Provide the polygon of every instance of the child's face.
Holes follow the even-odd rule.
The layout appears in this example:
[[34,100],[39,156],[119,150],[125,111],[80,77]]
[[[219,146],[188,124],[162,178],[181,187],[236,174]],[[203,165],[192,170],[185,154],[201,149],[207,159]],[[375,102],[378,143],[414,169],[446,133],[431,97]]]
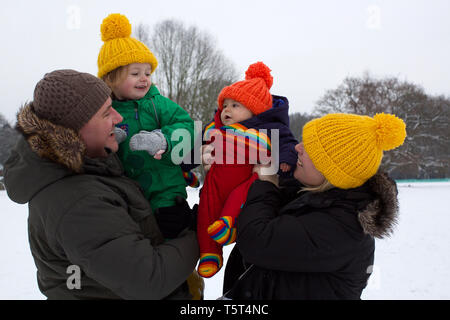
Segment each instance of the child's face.
[[310,187],[320,186],[325,181],[325,177],[317,170],[309,156],[304,148],[303,143],[295,145],[295,149],[298,154],[298,159],[296,167],[294,173],[294,177],[303,184]]
[[249,119],[253,117],[253,113],[249,110],[243,105],[236,101],[231,99],[224,99],[223,105],[223,109],[221,115],[221,120],[224,125],[229,125]]
[[151,84],[150,75],[151,77],[151,68],[150,64],[146,63],[134,63],[129,65],[128,64],[128,68],[126,78],[118,85],[114,89],[114,94],[119,100],[123,100],[127,99],[132,100],[137,100],[143,98],[147,93],[150,88]]

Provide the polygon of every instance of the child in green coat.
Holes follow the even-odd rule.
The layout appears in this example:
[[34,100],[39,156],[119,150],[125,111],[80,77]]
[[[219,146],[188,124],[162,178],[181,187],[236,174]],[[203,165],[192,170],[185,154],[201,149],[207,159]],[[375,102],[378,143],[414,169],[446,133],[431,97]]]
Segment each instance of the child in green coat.
[[[116,139],[121,143],[118,154],[124,166],[126,175],[139,182],[153,210],[179,205],[180,201],[187,198],[185,177],[179,164],[174,163],[171,156],[172,151],[177,144],[183,143],[179,150],[193,146],[194,134],[194,124],[188,113],[174,102],[162,96],[150,78],[158,63],[151,51],[141,42],[131,37],[131,25],[125,16],[118,14],[112,14],[103,20],[101,27],[102,38],[104,42],[98,57],[98,76],[103,79],[113,91],[113,107],[123,116],[123,121],[116,130]],[[172,135],[178,128],[184,135],[182,140],[172,141]]]

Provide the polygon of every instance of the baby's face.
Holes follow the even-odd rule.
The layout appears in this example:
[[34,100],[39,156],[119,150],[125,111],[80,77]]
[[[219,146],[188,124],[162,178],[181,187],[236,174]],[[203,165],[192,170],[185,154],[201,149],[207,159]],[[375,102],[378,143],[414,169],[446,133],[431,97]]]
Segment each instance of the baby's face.
[[137,100],[143,98],[147,93],[150,88],[151,84],[150,75],[151,77],[151,68],[150,64],[146,63],[133,63],[128,66],[126,78],[114,89],[114,93],[116,97],[120,100],[130,99],[131,100]]
[[221,115],[221,120],[224,125],[229,125],[249,119],[253,117],[253,113],[243,105],[236,101],[231,99],[225,99],[223,103],[223,107]]

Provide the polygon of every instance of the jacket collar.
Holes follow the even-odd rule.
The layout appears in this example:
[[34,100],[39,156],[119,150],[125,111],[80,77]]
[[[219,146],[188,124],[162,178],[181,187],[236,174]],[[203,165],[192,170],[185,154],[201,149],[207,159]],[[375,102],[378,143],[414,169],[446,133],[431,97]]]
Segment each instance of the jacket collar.
[[57,125],[45,119],[39,118],[33,110],[32,104],[28,104],[21,108],[17,116],[17,123],[16,128],[24,135],[26,140],[32,151],[41,157],[52,161],[76,173],[93,173],[105,175],[120,175],[122,172],[122,167],[116,155],[107,149],[108,156],[105,158],[99,158],[91,159],[86,156],[86,147],[79,134],[72,129]]
[[160,93],[157,87],[153,84],[151,84],[151,86],[145,96],[140,99],[136,100],[121,100],[113,99],[113,102],[114,106],[120,105],[124,105],[124,106],[135,103],[139,103],[140,101],[147,100],[153,98],[158,95],[160,95]]
[[[354,189],[342,189],[334,188],[325,192],[318,193],[308,192],[302,193],[293,201],[289,203],[282,209],[281,213],[305,211],[307,207],[315,209],[321,209],[330,207],[339,202],[339,205],[345,205],[357,212],[359,222],[365,233],[377,238],[383,238],[391,235],[396,224],[397,224],[399,207],[397,196],[398,192],[396,184],[386,173],[377,173],[362,186]],[[292,194],[292,185],[287,187],[286,192]],[[297,191],[299,185],[295,185]]]
[[287,98],[280,96],[272,95],[273,100],[272,107],[266,111],[259,114],[249,119],[242,122],[242,124],[248,127],[258,127],[266,123],[273,122],[277,122],[289,127],[289,103]]
[[372,193],[375,194],[375,199],[368,204],[364,209],[358,212],[358,219],[365,232],[377,238],[383,238],[392,234],[394,227],[398,224],[399,205],[397,196],[398,192],[396,182],[385,173],[380,173],[369,179],[367,183]]
[[45,119],[39,118],[33,109],[32,102],[22,107],[19,111],[17,117],[17,122],[16,129],[24,135],[32,151],[33,151],[41,157],[46,158],[62,165],[72,171],[81,172],[82,170],[84,156],[86,152],[86,147],[79,134],[72,129],[57,125]]

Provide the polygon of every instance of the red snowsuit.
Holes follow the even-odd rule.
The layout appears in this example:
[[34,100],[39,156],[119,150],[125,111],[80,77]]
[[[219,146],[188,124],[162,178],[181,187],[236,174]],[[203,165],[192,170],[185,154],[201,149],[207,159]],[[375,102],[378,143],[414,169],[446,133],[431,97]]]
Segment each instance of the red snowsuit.
[[[240,124],[236,124],[224,127],[220,119],[220,111],[215,114],[215,121],[206,127],[204,136],[206,141],[211,139],[215,149],[215,160],[207,174],[200,195],[198,214],[197,234],[200,250],[200,257],[199,274],[204,277],[211,277],[222,267],[222,246],[234,242],[236,231],[233,227],[235,219],[239,213],[247,197],[248,190],[254,181],[258,178],[257,174],[252,172],[254,164],[260,163],[262,159],[266,163],[270,156],[270,140],[266,134],[254,129],[248,129]],[[221,217],[228,217],[221,222],[222,226],[209,227]],[[215,241],[208,232],[208,227],[220,240]]]

